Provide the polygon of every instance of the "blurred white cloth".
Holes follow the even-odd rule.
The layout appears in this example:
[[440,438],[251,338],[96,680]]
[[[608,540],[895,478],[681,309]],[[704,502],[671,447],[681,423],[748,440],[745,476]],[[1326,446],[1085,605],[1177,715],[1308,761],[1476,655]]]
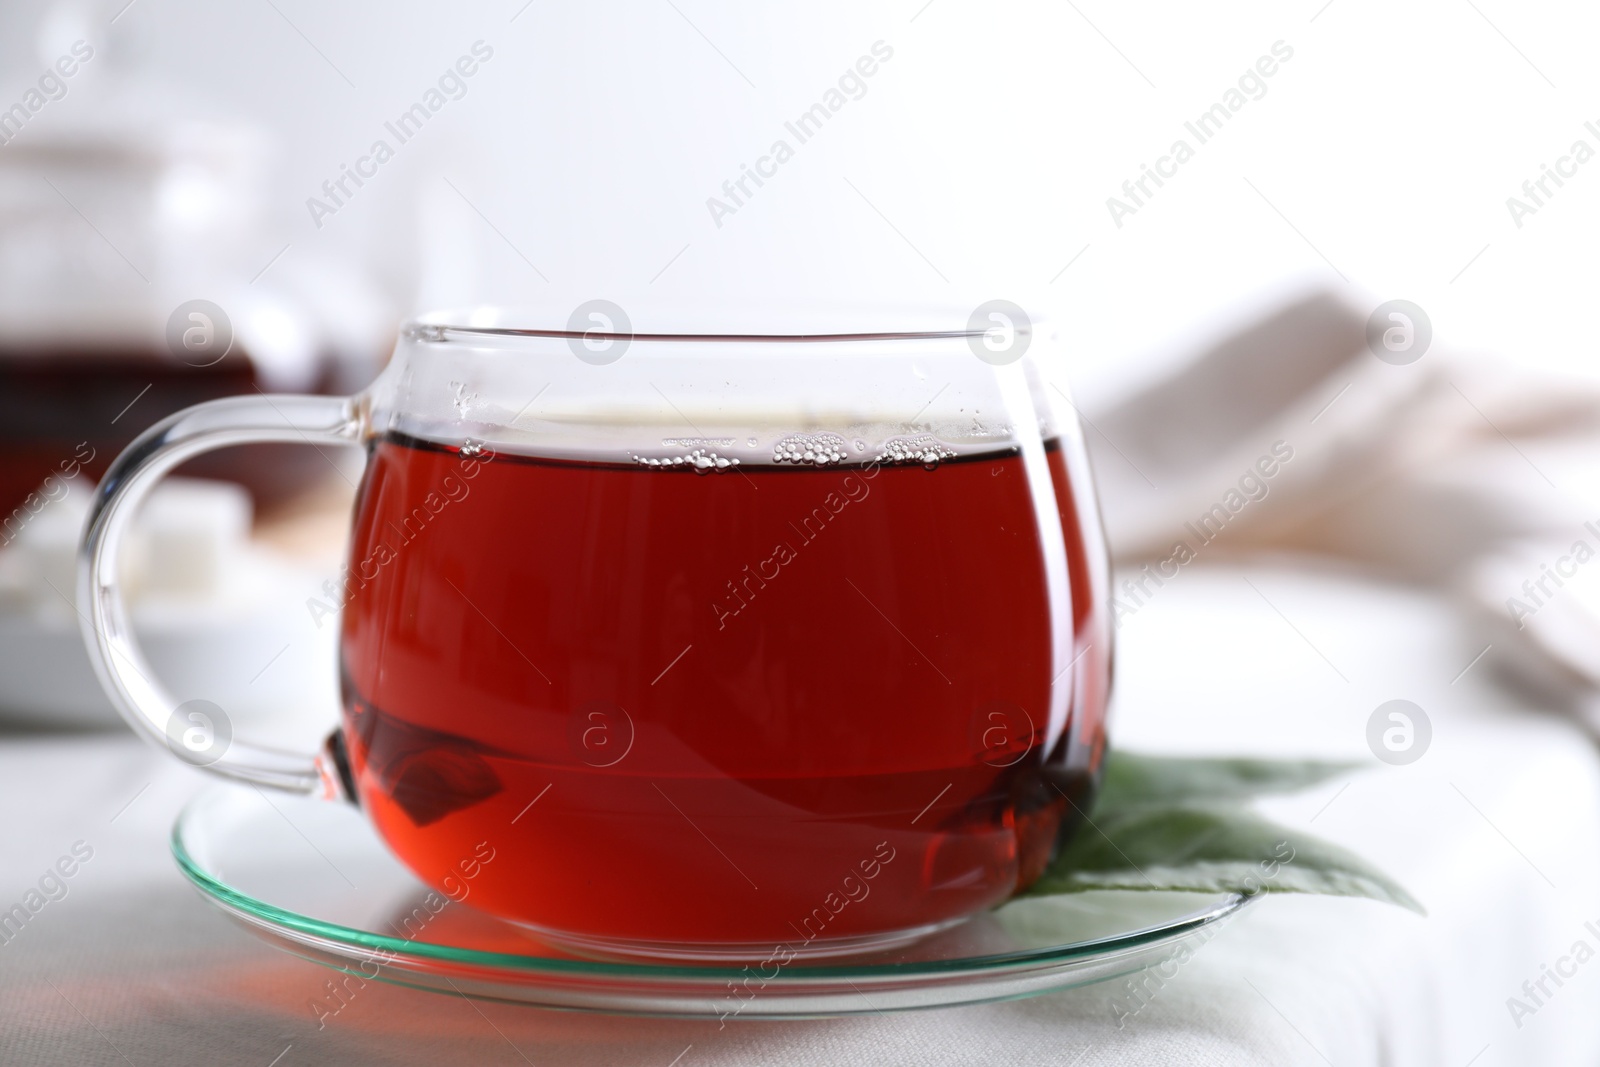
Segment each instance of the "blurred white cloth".
[[1492,667],[1515,670],[1600,720],[1590,693],[1600,682],[1600,435],[1600,392],[1592,382],[1539,376],[1445,350],[1436,341],[1414,361],[1398,365],[1380,359],[1368,345],[1367,315],[1339,296],[1320,292],[1282,306],[1189,359],[1185,367],[1101,410],[1082,411],[1114,556],[1137,584],[1119,588],[1119,620],[1156,589],[1155,580],[1189,565],[1179,544],[1203,560],[1263,558],[1280,553],[1314,553],[1395,580],[1441,588],[1472,614]]

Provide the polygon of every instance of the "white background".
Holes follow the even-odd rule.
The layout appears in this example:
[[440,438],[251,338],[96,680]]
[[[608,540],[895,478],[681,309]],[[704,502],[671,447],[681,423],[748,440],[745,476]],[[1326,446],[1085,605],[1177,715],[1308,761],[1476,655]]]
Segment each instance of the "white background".
[[[999,295],[1059,319],[1071,340],[1068,374],[1091,393],[1148,370],[1283,290],[1348,281],[1360,305],[1405,297],[1427,309],[1440,343],[1532,363],[1591,364],[1589,305],[1597,270],[1591,244],[1600,192],[1600,159],[1589,164],[1519,229],[1504,202],[1570,146],[1600,109],[1590,54],[1598,16],[1580,6],[1456,0],[1398,5],[1356,0],[1212,5],[1073,3],[730,4],[698,0],[470,3],[146,0],[87,8],[103,64],[155,73],[195,110],[252,119],[271,131],[279,151],[259,257],[352,256],[369,266],[392,295],[396,315],[429,305],[487,300],[535,305],[561,321],[580,300],[607,296],[642,318],[686,300],[912,301],[966,306]],[[339,214],[315,228],[304,203],[481,38],[495,57]],[[745,207],[716,227],[705,204],[880,38],[895,56]],[[1280,39],[1295,50],[1267,86],[1136,215],[1115,226],[1105,204]],[[41,3],[25,0],[0,11],[0,101],[14,101],[44,67],[34,40]],[[34,128],[75,106],[71,96],[33,119]]]

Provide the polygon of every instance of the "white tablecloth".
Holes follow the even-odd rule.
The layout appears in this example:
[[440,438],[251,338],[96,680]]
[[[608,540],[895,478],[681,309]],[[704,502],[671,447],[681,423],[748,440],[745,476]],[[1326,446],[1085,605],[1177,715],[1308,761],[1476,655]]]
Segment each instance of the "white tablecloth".
[[0,948],[0,1063],[57,1065],[539,1064],[1080,1064],[1595,1064],[1600,1057],[1600,962],[1586,961],[1531,1013],[1514,1020],[1506,1002],[1584,941],[1600,950],[1600,861],[1600,769],[1593,746],[1576,728],[1495,683],[1495,649],[1465,669],[1482,647],[1436,600],[1334,576],[1192,568],[1166,586],[1122,626],[1115,743],[1152,752],[1288,754],[1367,758],[1366,721],[1377,704],[1399,696],[1422,705],[1434,725],[1430,750],[1414,765],[1373,770],[1267,806],[1269,813],[1357,849],[1404,882],[1431,910],[1427,919],[1368,901],[1273,897],[1260,902],[1197,953],[1139,1014],[1116,1024],[1121,981],[1013,1003],[808,1022],[631,1019],[545,1011],[370,984],[320,1031],[310,1005],[331,973],[267,947],[216,914],[183,882],[166,850],[172,818],[203,777],[125,736],[12,736],[0,741],[0,911],[19,901],[61,857],[93,849],[50,902]]

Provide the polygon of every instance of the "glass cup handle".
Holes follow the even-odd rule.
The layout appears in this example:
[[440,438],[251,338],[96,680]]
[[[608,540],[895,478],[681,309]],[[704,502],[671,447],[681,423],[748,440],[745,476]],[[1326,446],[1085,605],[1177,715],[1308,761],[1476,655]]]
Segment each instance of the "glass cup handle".
[[[145,431],[113,462],[97,488],[80,547],[77,598],[82,631],[91,663],[110,700],[135,732],[184,756],[172,738],[179,705],[157,681],[134,637],[117,580],[119,546],[139,504],[161,478],[179,464],[205,451],[247,443],[358,444],[364,432],[363,406],[358,398],[256,395],[211,401],[180,411]],[[329,746],[316,756],[254,745],[230,738],[218,755],[185,760],[228,778],[303,794],[319,793],[330,798],[345,796],[342,755]]]

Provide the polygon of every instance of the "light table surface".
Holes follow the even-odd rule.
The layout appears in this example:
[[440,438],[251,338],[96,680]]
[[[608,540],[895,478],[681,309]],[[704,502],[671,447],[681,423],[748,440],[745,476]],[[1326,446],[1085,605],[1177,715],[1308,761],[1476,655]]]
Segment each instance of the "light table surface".
[[[50,1065],[238,1064],[283,1067],[311,1064],[632,1064],[687,1067],[715,1064],[1347,1064],[1593,1064],[1600,1061],[1600,959],[1584,963],[1531,1014],[1514,1020],[1506,1002],[1583,941],[1600,951],[1600,864],[1600,760],[1582,730],[1496,682],[1494,649],[1461,673],[1486,642],[1462,631],[1448,605],[1424,595],[1331,575],[1256,568],[1187,570],[1121,627],[1115,744],[1160,753],[1289,755],[1365,759],[1374,769],[1264,806],[1268,814],[1354,848],[1402,881],[1430,910],[1427,918],[1368,901],[1275,897],[1256,903],[1161,984],[1147,1007],[1118,1021],[1126,980],[1011,1003],[805,1022],[634,1019],[547,1011],[370,984],[320,1030],[311,1003],[332,973],[268,947],[211,910],[177,872],[166,842],[176,811],[207,779],[126,735],[13,735],[0,741],[0,911],[19,901],[77,841],[94,853],[0,952],[0,1063]],[[1424,707],[1434,728],[1429,751],[1405,768],[1376,764],[1366,748],[1366,721],[1378,704],[1398,696]]]

